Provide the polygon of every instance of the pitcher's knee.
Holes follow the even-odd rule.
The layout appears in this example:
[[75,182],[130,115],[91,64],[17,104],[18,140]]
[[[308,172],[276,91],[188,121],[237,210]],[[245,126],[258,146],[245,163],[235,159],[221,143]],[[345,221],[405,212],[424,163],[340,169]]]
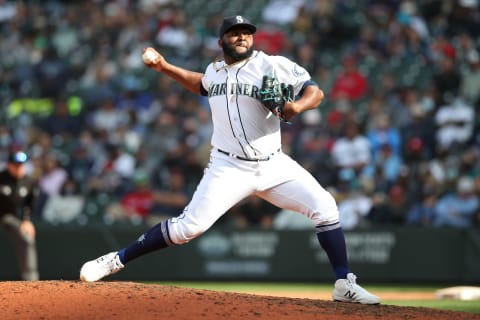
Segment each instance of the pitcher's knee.
[[314,211],[309,217],[314,224],[315,226],[328,224],[336,222],[338,222],[339,218],[339,213],[338,211],[335,207],[334,209],[326,211],[320,212],[322,211]]
[[195,224],[185,225],[187,224],[177,222],[177,223],[170,221],[169,227],[170,234],[170,238],[172,242],[178,245],[185,244],[204,233],[208,228],[201,225]]

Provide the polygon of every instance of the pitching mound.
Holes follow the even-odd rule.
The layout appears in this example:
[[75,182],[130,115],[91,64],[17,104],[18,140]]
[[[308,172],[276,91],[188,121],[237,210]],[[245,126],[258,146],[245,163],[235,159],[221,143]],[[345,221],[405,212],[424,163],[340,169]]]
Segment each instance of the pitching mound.
[[1,320],[20,319],[137,319],[184,319],[193,320],[197,319],[214,320],[219,319],[240,320],[253,319],[260,320],[303,319],[340,319],[359,320],[382,319],[433,319],[438,320],[449,319],[480,319],[480,316],[472,314],[423,308],[401,307],[386,305],[371,306],[341,303],[331,301],[231,293],[156,285],[151,285],[129,282],[118,282],[112,281],[93,283],[84,283],[77,281],[45,281],[31,282],[9,281],[0,283],[0,300]]

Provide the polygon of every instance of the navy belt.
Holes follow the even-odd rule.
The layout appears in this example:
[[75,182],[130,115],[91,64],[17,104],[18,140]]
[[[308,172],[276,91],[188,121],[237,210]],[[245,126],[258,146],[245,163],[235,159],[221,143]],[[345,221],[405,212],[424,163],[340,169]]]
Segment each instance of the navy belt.
[[[260,161],[268,161],[273,155],[273,154],[271,155],[259,158],[248,158],[237,155],[217,148],[217,149],[219,152],[234,158],[245,161],[257,162]],[[276,151],[279,152],[280,150],[280,149]]]

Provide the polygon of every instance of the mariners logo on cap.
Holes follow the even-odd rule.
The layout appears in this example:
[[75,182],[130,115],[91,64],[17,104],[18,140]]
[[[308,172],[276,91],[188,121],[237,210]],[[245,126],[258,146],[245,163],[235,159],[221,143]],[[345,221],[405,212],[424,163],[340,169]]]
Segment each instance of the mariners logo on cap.
[[221,37],[228,31],[234,27],[238,26],[242,26],[247,29],[251,31],[252,34],[256,32],[256,26],[253,24],[246,18],[240,15],[235,15],[231,16],[225,17],[219,31],[220,38]]

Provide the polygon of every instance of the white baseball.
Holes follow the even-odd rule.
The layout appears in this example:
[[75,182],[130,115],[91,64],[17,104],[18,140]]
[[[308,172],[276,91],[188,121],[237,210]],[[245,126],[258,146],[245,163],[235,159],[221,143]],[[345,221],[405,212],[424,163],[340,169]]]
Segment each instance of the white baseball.
[[157,58],[157,54],[155,51],[147,49],[142,55],[143,62],[149,64],[154,62]]

